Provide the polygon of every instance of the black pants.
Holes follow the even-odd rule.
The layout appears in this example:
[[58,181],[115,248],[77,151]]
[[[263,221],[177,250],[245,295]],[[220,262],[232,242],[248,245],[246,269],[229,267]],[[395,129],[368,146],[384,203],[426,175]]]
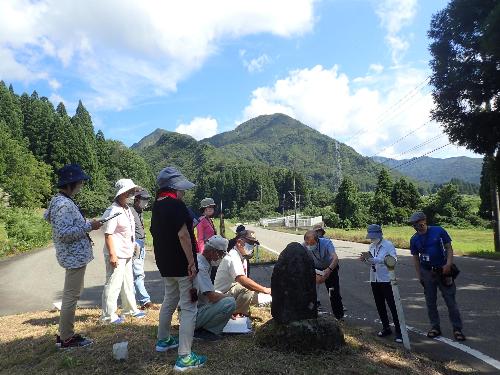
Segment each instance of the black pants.
[[340,294],[339,277],[339,265],[331,273],[329,277],[325,281],[325,285],[329,293],[332,310],[333,313],[336,318],[339,319],[343,318],[344,314],[344,309],[342,301],[342,298]]
[[401,333],[399,321],[396,307],[392,290],[391,283],[389,282],[371,282],[371,286],[377,309],[378,313],[384,329],[390,328],[386,304],[388,305],[392,315],[393,320],[395,327],[396,333],[400,334]]

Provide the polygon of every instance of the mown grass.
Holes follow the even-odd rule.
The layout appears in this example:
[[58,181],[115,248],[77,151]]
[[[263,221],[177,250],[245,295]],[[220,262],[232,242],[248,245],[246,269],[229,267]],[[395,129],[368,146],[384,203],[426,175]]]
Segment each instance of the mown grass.
[[[77,309],[76,331],[86,334],[95,341],[92,347],[62,351],[55,347],[55,335],[57,331],[58,313],[48,312],[27,313],[12,316],[0,317],[0,373],[6,374],[171,374],[176,355],[176,349],[161,354],[154,351],[159,311],[150,311],[145,319],[137,320],[128,319],[126,324],[117,326],[99,324],[100,309]],[[401,347],[388,341],[374,338],[373,334],[345,325],[344,329],[346,338],[346,346],[335,352],[320,352],[308,355],[280,352],[256,346],[253,335],[226,336],[223,340],[213,343],[194,340],[193,350],[209,357],[205,367],[189,372],[195,374],[334,374],[443,374],[460,374],[473,371],[456,363],[440,363],[420,355],[402,352]],[[129,357],[127,361],[115,361],[112,356],[112,344],[128,340]],[[252,308],[253,324],[256,329],[271,318],[269,308]],[[173,335],[178,332],[178,321],[175,313],[173,323]]]
[[[492,229],[474,228],[453,228],[445,227],[452,239],[452,243],[455,254],[470,256],[476,256],[496,259],[500,259],[500,253],[494,252],[493,233]],[[411,237],[415,232],[413,228],[408,226],[383,226],[384,238],[391,240],[397,248],[409,249],[409,241]],[[350,229],[328,228],[325,234],[333,239],[364,243],[370,243],[366,238],[366,229]],[[293,229],[278,228],[277,230],[295,233]]]

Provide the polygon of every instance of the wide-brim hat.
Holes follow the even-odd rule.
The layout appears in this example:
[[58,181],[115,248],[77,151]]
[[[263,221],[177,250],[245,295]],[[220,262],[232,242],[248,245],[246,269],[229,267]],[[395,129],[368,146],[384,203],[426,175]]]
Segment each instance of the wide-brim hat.
[[367,233],[366,238],[369,239],[381,239],[383,236],[383,234],[381,226],[376,224],[370,224],[367,229]]
[[68,184],[76,182],[90,180],[90,176],[84,173],[80,165],[76,164],[69,164],[64,166],[57,171],[58,179],[57,187],[60,188]]
[[140,188],[135,194],[135,198],[144,199],[150,199],[151,197],[151,196],[148,191],[144,188]]
[[115,184],[116,193],[115,194],[115,198],[131,190],[135,190],[139,187],[130,179],[119,179]]
[[324,233],[326,233],[325,229],[325,225],[323,221],[320,222],[314,225],[312,229],[315,231],[322,231],[324,235]]
[[195,185],[184,177],[176,168],[172,167],[167,167],[160,171],[157,177],[157,183],[160,188],[166,188],[183,191],[188,190],[194,187]]
[[209,238],[205,244],[205,246],[207,245],[216,250],[225,254],[227,253],[227,249],[229,241],[223,237],[219,235],[214,235]]
[[211,198],[204,198],[200,203],[200,208],[205,209],[203,208],[212,207],[216,207],[216,205],[213,199]]

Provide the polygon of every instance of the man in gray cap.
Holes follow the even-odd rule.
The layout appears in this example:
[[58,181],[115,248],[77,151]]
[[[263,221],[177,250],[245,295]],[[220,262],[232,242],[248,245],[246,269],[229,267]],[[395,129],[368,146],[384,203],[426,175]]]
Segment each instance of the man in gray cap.
[[417,232],[411,237],[410,244],[410,249],[414,259],[417,277],[424,288],[429,320],[431,324],[431,328],[426,335],[430,338],[434,338],[441,335],[440,320],[437,308],[437,289],[439,288],[447,306],[451,323],[453,327],[453,335],[457,341],[464,341],[465,337],[462,331],[462,321],[455,297],[456,293],[456,286],[452,276],[453,264],[453,249],[451,243],[451,238],[444,228],[437,226],[428,226],[426,215],[422,212],[415,212],[408,220]]
[[[198,271],[196,255],[196,244],[193,229],[193,221],[183,200],[185,190],[193,188],[194,184],[189,181],[174,167],[168,167],[161,170],[156,180],[159,187],[156,199],[152,208],[151,233],[153,237],[154,251],[157,265],[165,284],[165,294],[159,316],[159,323],[156,350],[162,352],[178,347],[178,354],[174,370],[182,371],[203,366],[206,361],[206,357],[193,353],[191,349],[197,313],[197,293],[193,286],[194,280]],[[171,320],[177,306],[181,308],[179,334],[178,338],[171,335]]]
[[250,312],[249,309],[251,304],[256,302],[257,292],[267,294],[271,294],[271,289],[260,284],[248,277],[248,261],[253,255],[255,246],[259,244],[254,231],[248,230],[243,230],[238,236],[234,246],[224,258],[218,268],[214,285],[216,290],[235,298],[236,302],[236,306],[235,315],[249,316]]
[[135,196],[133,206],[130,207],[135,223],[135,250],[133,258],[133,266],[134,282],[136,294],[136,298],[139,304],[141,310],[154,308],[144,283],[145,276],[144,265],[146,253],[145,246],[145,235],[143,217],[143,211],[147,206],[151,196],[147,190],[142,188],[134,194]]
[[212,235],[204,244],[204,252],[197,255],[199,271],[195,280],[195,285],[198,292],[198,311],[196,321],[196,329],[193,337],[212,341],[220,339],[224,327],[231,317],[236,308],[236,303],[233,297],[216,291],[210,277],[212,266],[217,266],[227,253],[228,240],[219,235]]

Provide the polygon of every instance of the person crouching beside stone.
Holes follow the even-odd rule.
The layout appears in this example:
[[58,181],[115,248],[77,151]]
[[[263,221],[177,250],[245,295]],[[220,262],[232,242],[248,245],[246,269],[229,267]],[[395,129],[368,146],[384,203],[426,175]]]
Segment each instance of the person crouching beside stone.
[[81,190],[85,181],[91,178],[76,164],[68,164],[57,171],[59,179],[57,186],[59,191],[52,199],[43,217],[52,225],[52,236],[58,262],[65,270],[65,277],[59,324],[59,334],[56,339],[56,344],[62,348],[81,347],[90,345],[94,342],[74,332],[75,311],[79,297],[84,286],[84,277],[87,264],[93,259],[92,243],[88,233],[101,227],[101,223],[97,220],[87,221],[73,200],[74,196]]
[[235,310],[236,308],[236,303],[233,297],[216,291],[210,278],[211,268],[219,264],[221,260],[227,253],[228,240],[219,235],[213,235],[204,244],[204,252],[197,254],[198,267],[199,271],[195,279],[195,287],[198,291],[198,309],[194,337],[207,340],[213,341],[221,338],[220,334]]
[[332,311],[336,319],[342,320],[344,316],[344,309],[340,293],[339,278],[339,261],[333,244],[330,239],[323,238],[319,238],[318,234],[313,230],[308,230],[304,236],[304,246],[308,251],[308,253],[314,263],[315,269],[317,270],[316,283],[325,285],[329,293]]
[[219,266],[215,279],[215,290],[234,297],[236,301],[236,306],[235,315],[240,315],[249,316],[249,309],[251,304],[256,304],[257,300],[257,292],[267,294],[271,294],[271,289],[263,286],[248,277],[248,261],[253,255],[255,246],[259,244],[253,231],[249,230],[244,230],[238,237],[234,246],[224,258]]
[[370,279],[371,287],[376,306],[382,325],[383,329],[376,334],[380,337],[389,336],[392,332],[390,326],[386,306],[387,302],[392,315],[396,333],[395,338],[395,342],[402,343],[401,331],[388,270],[384,262],[384,258],[389,255],[396,259],[396,250],[393,243],[383,238],[382,227],[376,224],[370,224],[367,229],[367,234],[366,238],[371,240],[368,253],[362,253],[359,259],[367,263],[370,267]]
[[114,324],[124,323],[124,318],[117,315],[117,301],[120,294],[122,305],[122,313],[137,318],[145,318],[145,313],[140,311],[136,305],[133,272],[133,259],[135,244],[135,221],[129,205],[133,204],[135,193],[138,187],[131,179],[120,179],[115,183],[116,192],[114,201],[102,216],[106,218],[118,215],[106,222],[103,227],[105,239],[104,254],[106,269],[106,279],[102,296],[102,321]]

